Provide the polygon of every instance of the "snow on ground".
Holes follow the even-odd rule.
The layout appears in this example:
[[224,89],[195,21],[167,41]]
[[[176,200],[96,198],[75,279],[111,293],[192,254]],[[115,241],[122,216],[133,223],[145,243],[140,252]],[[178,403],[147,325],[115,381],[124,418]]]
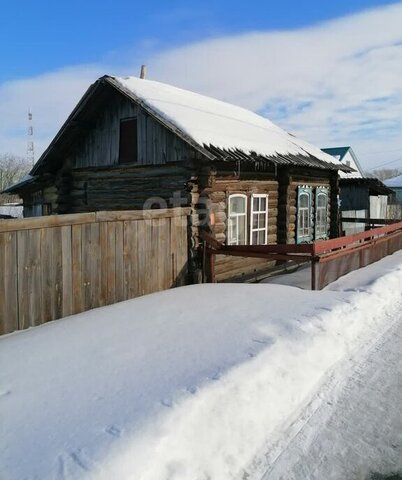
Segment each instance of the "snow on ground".
[[391,327],[374,344],[349,361],[350,365],[349,371],[340,375],[334,374],[326,386],[325,397],[323,387],[318,394],[324,401],[313,401],[300,417],[303,421],[300,428],[281,451],[276,461],[272,459],[263,480],[308,480],[369,479],[375,472],[383,477],[399,472],[402,476],[402,365],[401,357],[402,347],[402,302],[399,302],[399,312],[387,319]]
[[247,473],[249,479],[260,478],[280,455],[292,429],[300,430],[300,422],[306,424],[305,413],[312,401],[320,402],[320,393],[337,370],[339,376],[350,358],[377,341],[389,326],[389,320],[400,305],[402,294],[402,256],[402,252],[347,276],[325,291],[314,292],[278,285],[223,284],[183,287],[98,309],[0,338],[0,410],[1,414],[0,477],[8,480],[35,479],[116,479],[194,480],[242,478]]
[[[353,272],[353,274],[344,276],[326,287],[327,290],[340,290],[342,291],[353,290],[363,291],[377,280],[379,275],[378,271],[379,263]],[[291,286],[309,290],[311,287],[311,264],[302,264],[298,266],[296,264],[293,269],[286,272],[263,279],[261,283],[266,283]],[[388,256],[381,260],[381,271],[383,274],[392,272],[395,268],[395,256]]]
[[308,290],[312,289],[311,288],[311,265],[309,264],[307,265],[301,265],[295,266],[293,270],[288,270],[287,272],[276,275],[263,279],[260,283],[267,283],[279,285],[284,285],[296,287]]

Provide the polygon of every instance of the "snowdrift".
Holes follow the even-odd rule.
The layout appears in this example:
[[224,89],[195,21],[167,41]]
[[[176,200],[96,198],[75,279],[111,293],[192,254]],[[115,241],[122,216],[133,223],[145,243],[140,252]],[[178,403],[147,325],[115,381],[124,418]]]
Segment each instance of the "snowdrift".
[[267,451],[271,453],[289,427],[300,421],[300,413],[336,368],[358,348],[374,340],[388,327],[387,316],[402,297],[402,252],[343,278],[324,291],[314,292],[278,285],[204,285],[180,288],[98,309],[0,338],[0,398],[2,443],[0,449],[0,477],[12,480],[29,479],[175,479],[216,479],[259,478],[266,466]]

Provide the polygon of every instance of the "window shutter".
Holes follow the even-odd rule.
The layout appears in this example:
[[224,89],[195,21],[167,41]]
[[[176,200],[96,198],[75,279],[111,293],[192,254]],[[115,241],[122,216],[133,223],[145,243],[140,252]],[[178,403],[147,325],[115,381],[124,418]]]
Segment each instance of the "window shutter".
[[315,189],[315,220],[314,237],[316,240],[328,238],[328,198],[329,188],[320,186]]

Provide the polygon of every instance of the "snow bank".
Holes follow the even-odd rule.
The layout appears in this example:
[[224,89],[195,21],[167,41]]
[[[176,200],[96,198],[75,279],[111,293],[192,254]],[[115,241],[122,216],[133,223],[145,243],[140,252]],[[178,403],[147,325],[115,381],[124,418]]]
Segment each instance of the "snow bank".
[[260,155],[273,156],[283,154],[307,156],[311,155],[327,163],[341,165],[338,161],[318,148],[286,132],[266,118],[246,109],[209,97],[158,82],[131,77],[114,77],[119,84],[134,94],[189,136],[201,146],[213,146],[224,149],[238,149],[248,154],[255,152]]
[[[402,295],[402,252],[345,277],[346,292],[339,281],[332,290],[313,292],[277,285],[209,285],[180,288],[103,308],[0,338],[0,398],[2,442],[0,457],[0,478],[62,479],[212,479],[240,478],[246,473],[256,479],[263,469],[263,455],[295,419],[334,366],[363,344],[378,336],[387,324],[387,314]],[[364,284],[361,279],[366,276],[372,279]]]

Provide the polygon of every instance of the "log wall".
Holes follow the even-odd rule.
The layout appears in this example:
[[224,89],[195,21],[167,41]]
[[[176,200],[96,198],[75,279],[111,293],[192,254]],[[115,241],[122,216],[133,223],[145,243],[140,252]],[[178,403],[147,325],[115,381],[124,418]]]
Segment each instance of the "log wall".
[[[190,196],[187,187],[187,182],[191,175],[189,169],[183,164],[147,167],[120,166],[105,168],[84,169],[74,170],[61,176],[57,182],[58,191],[57,204],[54,211],[58,213],[77,213],[104,210],[114,210],[137,209],[150,208],[164,208],[182,206],[189,206]],[[151,199],[155,199],[155,207],[151,206]],[[177,204],[180,198],[181,203]]]
[[[228,199],[231,194],[239,193],[246,194],[248,198],[247,221],[247,235],[249,244],[250,226],[250,203],[252,194],[268,194],[268,243],[277,243],[278,194],[278,182],[273,179],[267,178],[259,180],[248,180],[230,179],[226,177],[217,177],[212,180],[211,185],[203,190],[202,194],[208,197],[210,204],[210,210],[214,216],[215,224],[212,228],[213,233],[217,240],[226,244],[228,209]],[[272,266],[272,262],[263,259],[234,257],[219,255],[216,257],[215,270],[215,277],[217,281],[221,281],[255,273]]]

